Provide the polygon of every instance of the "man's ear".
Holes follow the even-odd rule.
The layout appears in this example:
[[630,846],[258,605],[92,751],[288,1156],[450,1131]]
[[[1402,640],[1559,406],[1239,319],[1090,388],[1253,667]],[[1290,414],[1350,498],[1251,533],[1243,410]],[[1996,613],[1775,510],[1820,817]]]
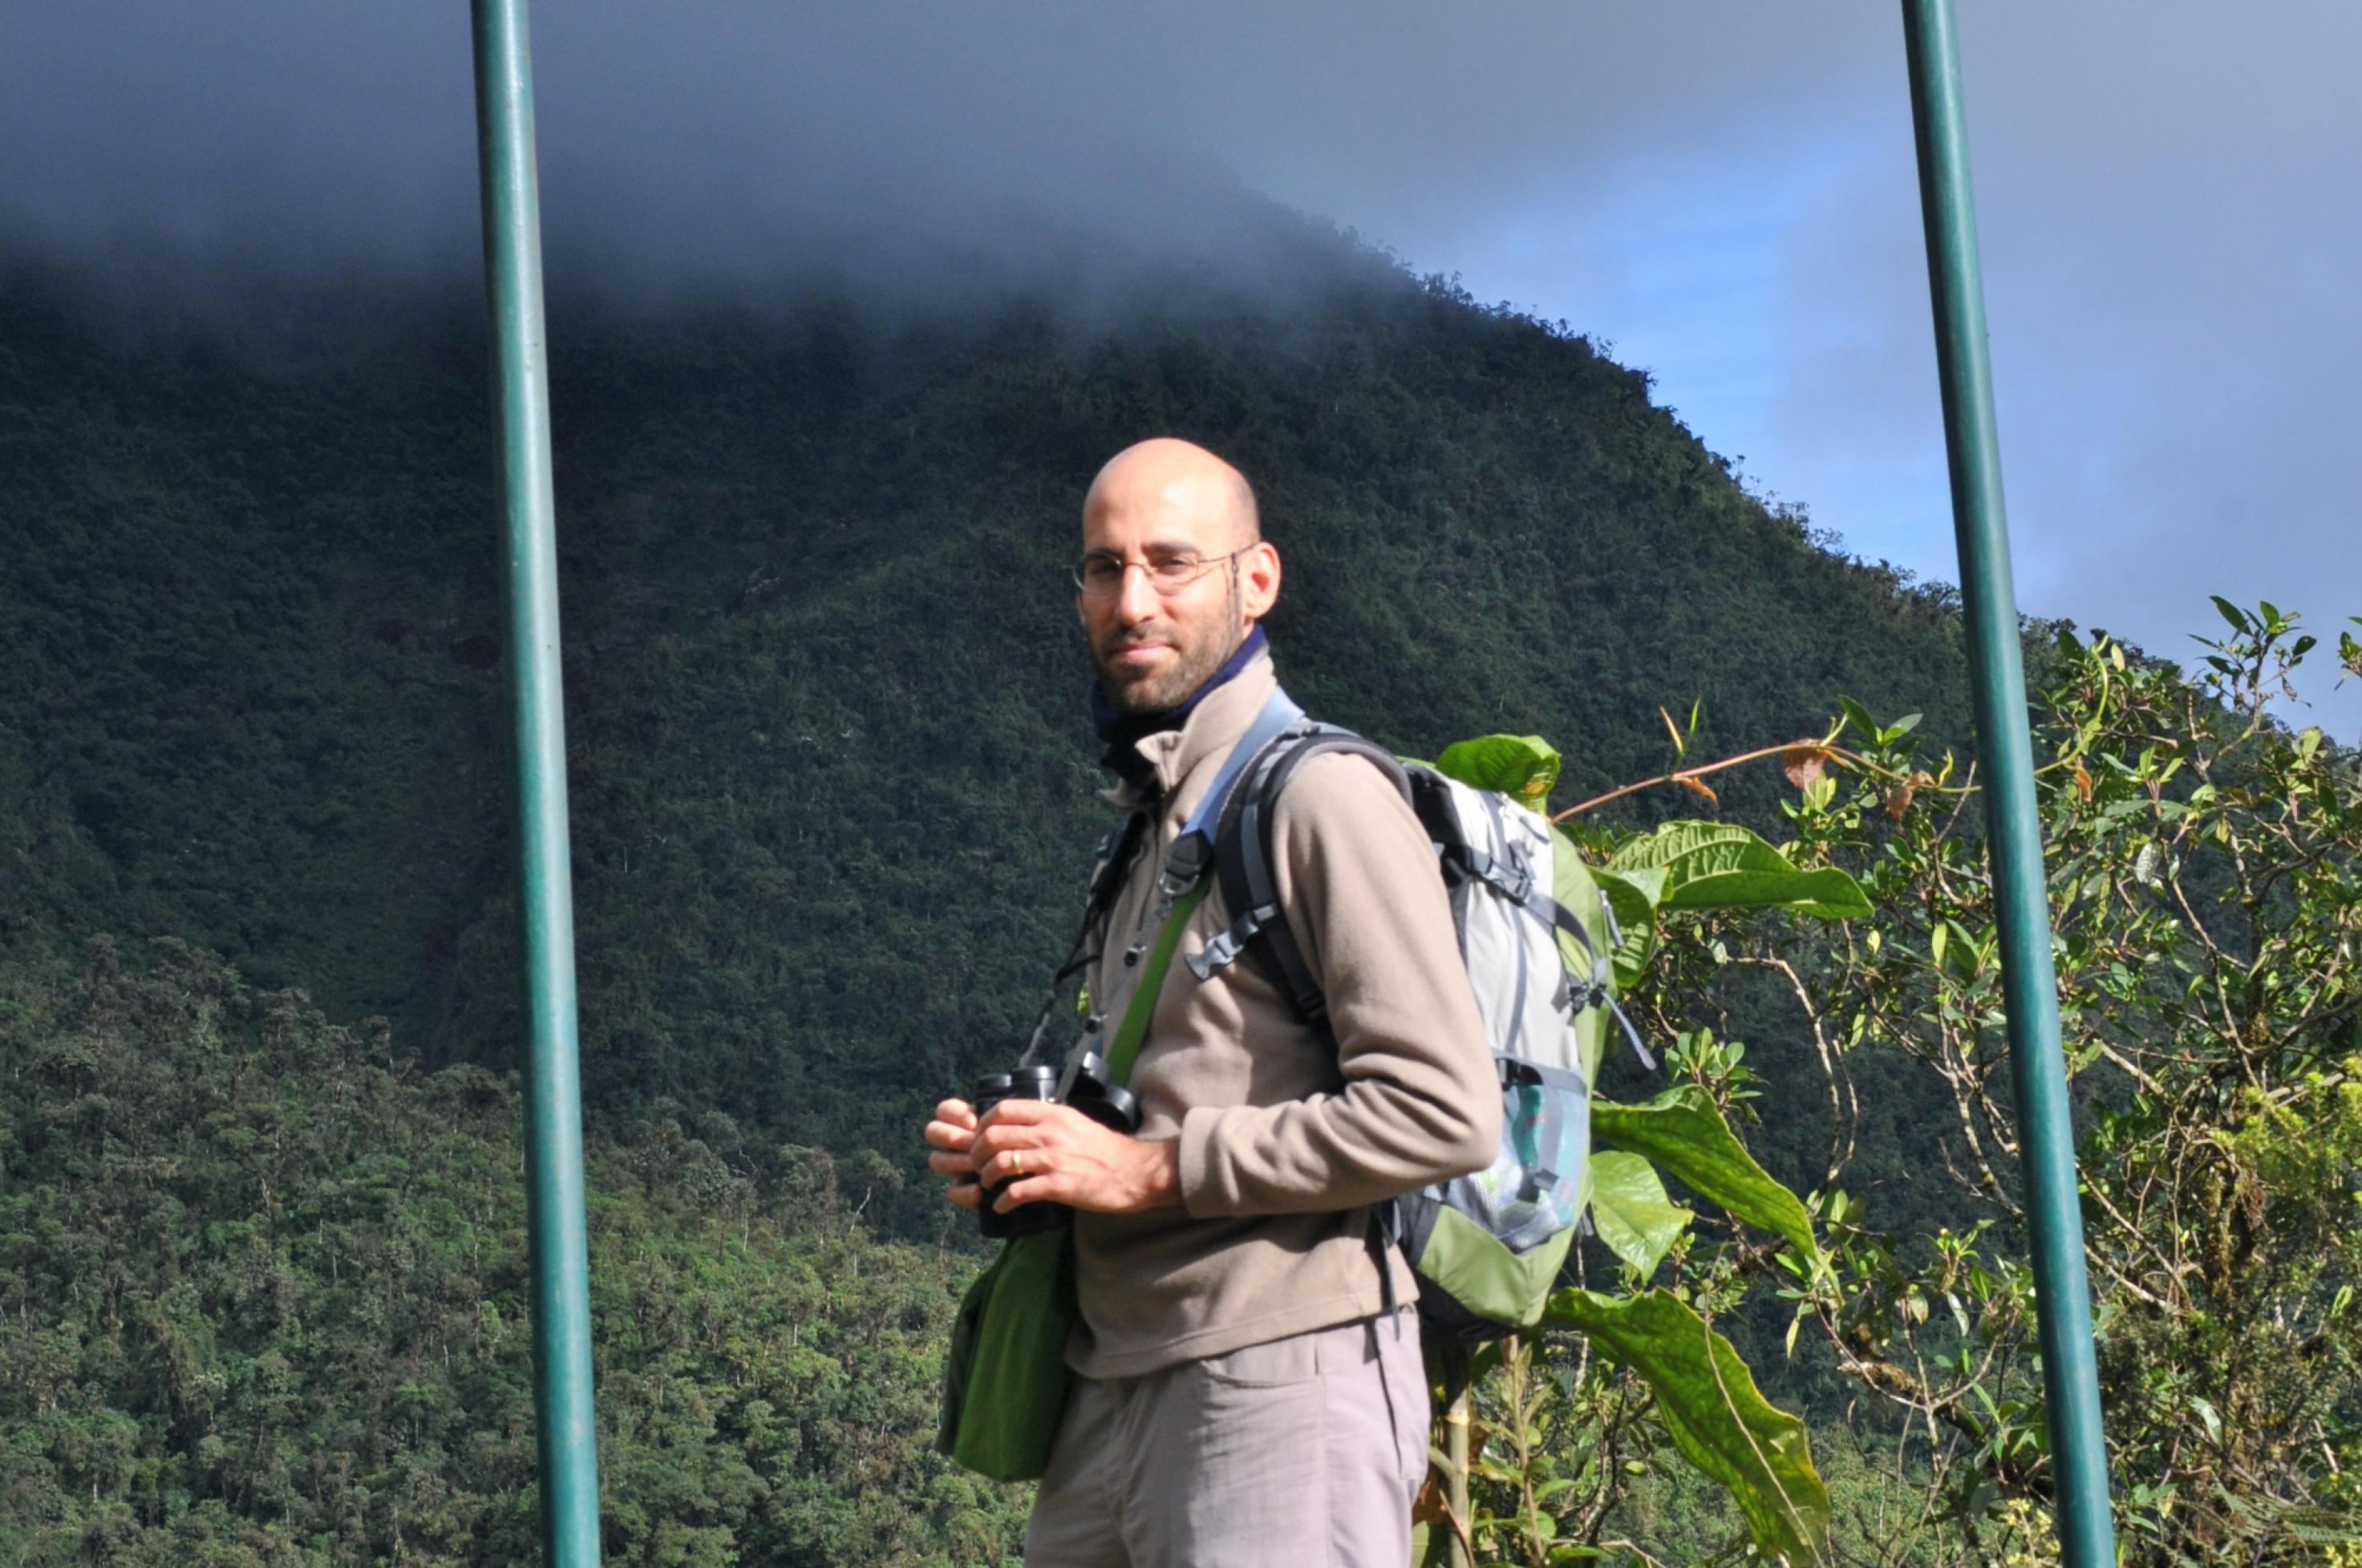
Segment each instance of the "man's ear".
[[1278,595],[1283,575],[1280,558],[1275,547],[1266,540],[1252,545],[1240,558],[1241,596],[1242,613],[1250,622],[1259,621],[1269,613]]

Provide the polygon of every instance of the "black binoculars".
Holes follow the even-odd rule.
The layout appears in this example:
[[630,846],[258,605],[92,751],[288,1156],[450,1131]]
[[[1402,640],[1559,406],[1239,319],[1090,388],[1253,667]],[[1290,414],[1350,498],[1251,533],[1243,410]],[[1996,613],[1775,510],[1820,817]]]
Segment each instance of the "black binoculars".
[[[1073,1065],[1064,1094],[1059,1093],[1056,1071],[1046,1066],[1021,1066],[1012,1072],[984,1075],[976,1081],[971,1102],[980,1121],[995,1106],[1006,1099],[1054,1100],[1067,1105],[1110,1130],[1131,1136],[1141,1126],[1138,1101],[1128,1090],[1109,1082],[1106,1061],[1096,1052],[1087,1052]],[[986,1188],[978,1212],[981,1233],[988,1239],[1006,1239],[1050,1231],[1072,1221],[1068,1206],[1045,1200],[1026,1204],[1005,1214],[995,1211],[994,1205],[1010,1184],[1004,1183]]]

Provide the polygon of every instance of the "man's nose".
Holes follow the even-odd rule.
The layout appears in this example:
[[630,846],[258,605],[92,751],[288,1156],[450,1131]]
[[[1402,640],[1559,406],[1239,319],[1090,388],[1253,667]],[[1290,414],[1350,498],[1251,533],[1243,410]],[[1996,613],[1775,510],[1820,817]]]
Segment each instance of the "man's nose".
[[1153,585],[1148,569],[1132,569],[1133,563],[1127,563],[1118,586],[1115,607],[1120,623],[1128,625],[1153,618],[1161,611],[1161,599]]

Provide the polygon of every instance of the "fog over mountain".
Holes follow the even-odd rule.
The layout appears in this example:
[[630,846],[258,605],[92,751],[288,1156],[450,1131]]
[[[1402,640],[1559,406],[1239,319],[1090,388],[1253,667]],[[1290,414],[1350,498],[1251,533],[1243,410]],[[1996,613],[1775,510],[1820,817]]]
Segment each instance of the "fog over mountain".
[[[944,303],[975,283],[1096,287],[1151,256],[1271,277],[1286,248],[1247,191],[1333,219],[1471,286],[1614,341],[1707,441],[1865,554],[1948,577],[1950,549],[1898,20],[1893,6],[1553,5],[1257,6],[1237,4],[788,6],[720,1],[659,8],[589,0],[533,14],[552,275],[665,297],[822,280],[887,297]],[[1981,0],[1961,20],[2008,480],[2026,608],[2118,628],[2169,654],[2211,620],[2207,591],[2299,603],[2324,631],[2362,607],[2340,451],[2362,416],[2362,309],[2343,280],[2362,243],[2362,113],[2342,73],[2362,42],[2362,11],[2322,0],[2235,11],[2193,0],[2068,9]],[[477,245],[467,14],[458,4],[357,7],[251,0],[45,6],[12,0],[0,61],[0,236],[149,283],[256,263],[285,273],[468,277]]]
[[[1026,51],[978,13],[960,28],[877,12],[789,26],[765,7],[724,6],[664,21],[624,7],[536,14],[534,45],[548,265],[554,277],[659,299],[822,284],[880,299],[939,298],[946,287],[1113,279],[1151,259],[1255,274],[1274,237],[1270,210],[1222,160],[1113,103],[1060,103],[1021,77]],[[64,12],[27,17],[0,117],[0,228],[18,245],[165,288],[174,272],[465,279],[478,263],[475,136],[468,28],[458,7],[359,13],[234,4],[185,14],[124,6],[112,29]]]

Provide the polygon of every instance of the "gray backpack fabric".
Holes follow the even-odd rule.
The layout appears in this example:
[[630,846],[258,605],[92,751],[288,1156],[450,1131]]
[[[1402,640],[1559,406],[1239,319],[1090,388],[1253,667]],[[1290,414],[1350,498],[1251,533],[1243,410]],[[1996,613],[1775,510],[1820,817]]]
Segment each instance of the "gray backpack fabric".
[[1327,1006],[1288,925],[1273,871],[1272,811],[1294,773],[1314,756],[1340,751],[1364,756],[1396,783],[1428,832],[1449,892],[1463,962],[1495,1055],[1505,1105],[1502,1147],[1487,1168],[1403,1197],[1381,1220],[1419,1276],[1421,1319],[1432,1329],[1471,1339],[1496,1337],[1537,1321],[1588,1204],[1589,1099],[1612,1018],[1646,1064],[1655,1066],[1615,1000],[1609,956],[1618,938],[1605,897],[1580,860],[1540,816],[1500,794],[1476,790],[1418,763],[1406,764],[1352,732],[1299,719],[1266,743],[1239,772],[1215,835],[1214,858],[1232,926],[1187,962],[1201,981],[1245,955],[1265,966],[1308,1025],[1326,1032]]

